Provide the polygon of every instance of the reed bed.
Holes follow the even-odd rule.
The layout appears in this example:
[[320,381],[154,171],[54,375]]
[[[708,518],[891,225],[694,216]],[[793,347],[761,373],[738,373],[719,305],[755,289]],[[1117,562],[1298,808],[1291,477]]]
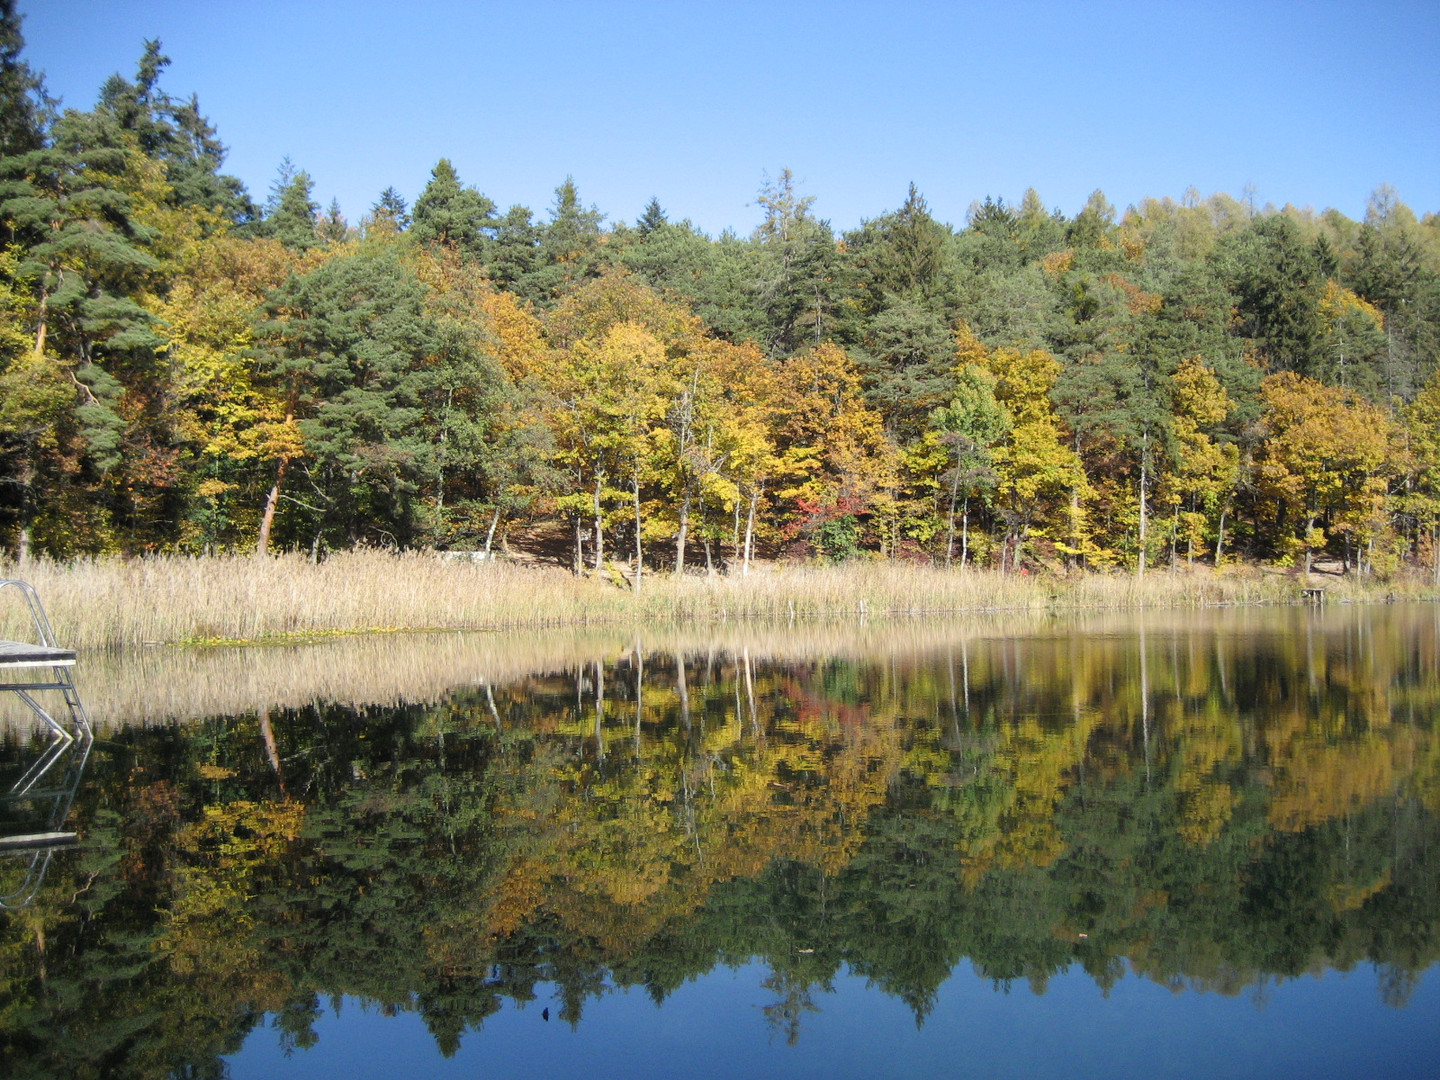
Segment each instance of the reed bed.
[[[317,564],[295,554],[272,558],[159,556],[141,559],[102,558],[63,563],[34,559],[22,569],[0,564],[0,576],[23,576],[39,590],[60,641],[73,648],[113,648],[159,643],[254,642],[381,630],[508,630],[595,626],[706,625],[748,620],[816,621],[973,613],[1032,613],[1294,603],[1300,600],[1301,582],[1291,576],[1238,567],[1233,572],[1152,572],[1142,580],[1130,575],[1029,576],[879,562],[830,566],[781,564],[758,567],[750,576],[646,575],[638,594],[617,574],[578,578],[561,569],[500,561],[478,563],[447,561],[430,554],[360,551],[337,554]],[[1419,579],[1384,584],[1349,578],[1326,578],[1331,600],[1434,597]],[[30,637],[21,606],[0,593],[0,637]]]

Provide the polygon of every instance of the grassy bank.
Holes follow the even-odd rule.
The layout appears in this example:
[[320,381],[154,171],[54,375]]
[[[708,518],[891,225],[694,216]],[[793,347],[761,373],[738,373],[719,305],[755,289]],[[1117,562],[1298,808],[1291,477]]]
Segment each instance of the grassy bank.
[[[1128,575],[1022,576],[889,563],[762,566],[746,578],[647,576],[639,595],[609,579],[577,578],[558,568],[511,564],[449,562],[427,554],[371,552],[340,553],[317,565],[299,556],[82,560],[66,564],[34,560],[23,569],[0,564],[0,576],[22,576],[38,588],[60,640],[77,649],[216,640],[250,641],[391,629],[531,629],[593,625],[675,625],[721,623],[731,620],[845,619],[975,612],[1036,612],[1294,603],[1300,599],[1301,579],[1252,567],[1188,572],[1151,571],[1142,581]],[[1330,601],[1429,598],[1435,593],[1422,578],[1381,581],[1325,576],[1310,583],[1327,588]],[[0,593],[0,637],[30,636],[19,604]]]

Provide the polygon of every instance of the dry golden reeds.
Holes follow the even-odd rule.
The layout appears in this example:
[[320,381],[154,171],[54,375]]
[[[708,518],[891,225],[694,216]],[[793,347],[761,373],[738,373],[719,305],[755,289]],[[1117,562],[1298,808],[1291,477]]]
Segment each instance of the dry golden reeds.
[[[1033,612],[1291,603],[1300,599],[1300,583],[1285,575],[1240,568],[1232,572],[1152,572],[1143,579],[1121,574],[1044,577],[877,562],[835,565],[762,565],[748,576],[648,574],[638,594],[610,577],[575,577],[562,569],[512,563],[447,561],[431,554],[357,551],[336,554],[317,565],[296,554],[273,558],[160,556],[141,559],[103,558],[61,563],[33,559],[22,571],[0,564],[0,576],[23,576],[38,588],[60,641],[73,648],[122,647],[158,642],[253,641],[387,629],[534,629],[575,626],[720,624],[733,620],[804,620],[995,612]],[[1343,578],[1328,580],[1330,599],[1421,598],[1422,588]],[[0,596],[0,637],[30,637],[22,607]]]

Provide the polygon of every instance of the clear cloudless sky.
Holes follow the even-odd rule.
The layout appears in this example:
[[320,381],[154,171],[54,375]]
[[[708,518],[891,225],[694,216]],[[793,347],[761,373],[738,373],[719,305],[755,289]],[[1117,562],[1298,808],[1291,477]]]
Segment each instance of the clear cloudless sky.
[[970,203],[991,194],[1012,203],[1033,185],[1047,205],[1073,215],[1097,187],[1121,210],[1143,198],[1215,192],[1362,216],[1371,190],[1388,182],[1417,213],[1440,210],[1440,0],[1187,2],[1106,0],[922,3],[659,0],[510,0],[20,0],[27,59],[68,107],[89,108],[110,73],[132,76],[146,38],[159,38],[173,62],[160,83],[175,98],[193,93],[230,151],[226,165],[263,202],[284,156],[313,177],[317,202],[337,200],[355,222],[389,185],[413,203],[440,156],[502,207],[522,202],[543,218],[565,176],[612,220],[634,220],[653,194],[674,220],[687,218],[712,235],[728,227],[745,234],[760,220],[754,197],[765,178],[789,167],[818,214],[842,231],[898,206],[913,180],[937,217],[961,227]]

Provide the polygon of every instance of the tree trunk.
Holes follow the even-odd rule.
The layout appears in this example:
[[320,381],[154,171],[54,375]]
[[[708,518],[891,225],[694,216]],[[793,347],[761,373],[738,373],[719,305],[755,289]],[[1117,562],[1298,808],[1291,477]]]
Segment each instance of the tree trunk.
[[732,570],[741,563],[740,536],[740,502],[736,499],[733,508],[732,555]]
[[597,474],[594,491],[593,502],[595,532],[594,537],[594,569],[598,575],[603,566],[603,523],[601,498],[603,475]]
[[32,542],[32,532],[31,525],[34,502],[33,490],[35,469],[32,456],[27,449],[19,471],[20,497],[20,525],[17,548],[17,563],[22,567],[28,564]]
[[287,794],[284,774],[281,760],[278,750],[278,744],[272,727],[269,707],[260,708],[258,716],[258,721],[266,758],[277,778],[280,790],[283,795]]
[[[1076,554],[1068,557],[1069,564],[1083,567],[1084,558],[1080,523],[1081,519],[1079,485],[1072,485],[1070,505],[1070,512],[1071,544],[1076,550]],[[1080,443],[1077,435],[1076,442],[1076,454],[1078,460],[1080,452]]]
[[753,556],[754,525],[758,500],[758,489],[752,488],[749,505],[745,531],[744,550],[744,558],[742,570],[742,576],[748,576],[749,569]]
[[1307,523],[1304,540],[1305,546],[1305,573],[1308,577],[1311,572],[1312,562],[1312,551],[1310,545],[1310,535],[1314,527],[1315,516],[1312,514],[1307,519]]
[[36,335],[34,345],[34,353],[37,358],[43,355],[46,340],[48,321],[48,299],[51,292],[50,287],[51,272],[47,270],[38,306]]
[[1148,433],[1142,437],[1142,456],[1140,476],[1139,503],[1139,550],[1137,568],[1137,577],[1143,579],[1146,567],[1147,519],[1148,449]]
[[685,668],[685,661],[683,655],[678,654],[674,656],[676,669],[676,681],[681,710],[681,717],[684,728],[687,733],[691,730],[692,723],[689,696]]
[[752,727],[757,738],[760,734],[760,730],[749,648],[747,646],[742,651],[744,680]]
[[1222,509],[1218,520],[1218,524],[1216,546],[1214,558],[1214,566],[1217,570],[1221,564],[1225,535],[1225,521],[1227,514],[1227,509]]
[[487,559],[491,556],[493,538],[498,524],[500,516],[500,508],[497,504],[493,512],[492,517],[487,533],[484,549],[484,553]]
[[268,494],[263,512],[257,543],[256,554],[263,557],[268,554],[273,522],[289,460],[287,456],[279,460],[277,467],[276,478]]
[[[263,556],[268,554],[272,526],[289,461],[289,456],[282,456],[278,462],[275,481],[267,497],[257,543],[257,555]],[[290,425],[294,420],[298,391],[297,387],[292,383],[289,393],[284,425]]]
[[642,526],[639,471],[638,466],[632,480],[632,486],[634,505],[635,542],[635,560],[633,586],[634,591],[637,595],[641,589],[641,580],[643,571]]
[[445,473],[446,457],[448,446],[448,417],[453,404],[454,389],[448,390],[445,415],[446,419],[441,427],[439,440],[440,444],[436,477],[436,506],[437,524],[442,524],[445,501]]
[[584,570],[582,518],[578,512],[573,512],[572,517],[574,528],[574,539],[575,543],[573,571],[576,576],[582,575]]
[[635,713],[634,746],[636,762],[640,761],[643,712],[643,656],[638,638],[632,648],[635,664],[635,672],[634,691],[636,704]]
[[962,518],[961,549],[961,557],[960,564],[962,569],[966,568],[968,560],[968,494],[963,503]]
[[596,659],[594,663],[595,691],[595,734],[597,758],[603,767],[605,758],[605,750],[603,734],[604,694],[604,678],[602,661]]
[[957,469],[956,474],[952,481],[949,502],[947,520],[947,532],[946,565],[948,566],[952,563],[955,531],[955,516],[956,504],[958,496],[959,474]]
[[679,524],[676,542],[676,551],[675,574],[680,575],[684,573],[685,561],[685,551],[687,542],[691,495],[688,488],[683,497],[679,512]]
[[1171,561],[1170,568],[1172,572],[1176,567],[1178,560],[1177,546],[1178,540],[1179,518],[1179,503],[1176,501],[1172,522],[1172,534],[1170,548]]

